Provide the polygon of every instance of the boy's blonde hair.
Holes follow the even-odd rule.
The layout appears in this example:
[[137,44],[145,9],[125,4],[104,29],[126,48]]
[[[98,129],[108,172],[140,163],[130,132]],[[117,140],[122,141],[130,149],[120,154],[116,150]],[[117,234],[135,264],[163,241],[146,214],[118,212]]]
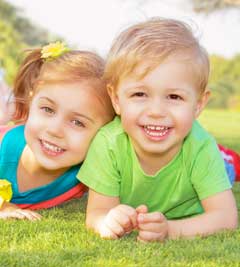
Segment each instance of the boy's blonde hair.
[[103,75],[105,64],[104,60],[96,54],[92,52],[75,50],[69,51],[54,59],[48,60],[41,58],[41,49],[28,50],[29,53],[21,65],[16,77],[13,89],[13,93],[15,98],[16,106],[14,117],[14,120],[18,121],[22,121],[26,120],[28,115],[30,102],[32,97],[36,91],[41,89],[41,86],[53,84],[59,84],[83,82],[89,83],[94,90],[93,91],[97,96],[105,110],[107,121],[109,121],[113,118],[114,114],[110,99],[107,93],[106,84],[102,77]]
[[130,27],[121,33],[114,42],[108,55],[104,77],[108,85],[109,86],[116,90],[119,83],[125,76],[133,75],[135,70],[140,64],[144,63],[147,67],[144,72],[140,74],[139,79],[144,77],[147,73],[156,67],[165,59],[169,56],[176,55],[181,55],[185,59],[189,61],[196,74],[197,88],[204,92],[208,82],[209,70],[209,62],[208,55],[204,48],[199,43],[197,39],[193,34],[191,28],[186,24],[180,21],[172,19],[154,18],[145,22],[134,25]]

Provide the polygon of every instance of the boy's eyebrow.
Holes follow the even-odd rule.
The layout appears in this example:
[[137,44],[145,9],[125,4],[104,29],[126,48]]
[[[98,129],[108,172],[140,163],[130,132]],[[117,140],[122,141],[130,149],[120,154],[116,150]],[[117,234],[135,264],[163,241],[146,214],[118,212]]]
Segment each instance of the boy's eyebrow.
[[[94,120],[89,117],[85,115],[74,111],[75,112],[72,112],[73,115],[85,118],[86,119],[93,123],[94,123]],[[42,100],[46,100],[53,104],[56,104],[53,100],[47,97],[41,97],[38,99]]]
[[131,84],[129,86],[128,84],[125,88],[124,86],[125,90],[138,89],[146,89],[147,87],[143,85]]
[[168,88],[168,90],[173,91],[182,91],[186,93],[190,93],[190,91],[188,89],[184,88],[179,88],[173,87],[171,88],[172,87]]

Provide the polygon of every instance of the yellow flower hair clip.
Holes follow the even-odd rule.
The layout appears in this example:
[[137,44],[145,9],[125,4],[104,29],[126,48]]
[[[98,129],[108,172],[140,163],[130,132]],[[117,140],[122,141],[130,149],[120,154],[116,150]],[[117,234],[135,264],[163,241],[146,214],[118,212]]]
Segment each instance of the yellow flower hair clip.
[[41,58],[47,60],[51,60],[57,58],[70,50],[65,44],[59,41],[58,41],[54,43],[51,43],[43,47],[41,51]]
[[9,202],[11,200],[13,192],[12,194],[12,188],[11,183],[4,179],[0,179],[0,209],[5,201]]

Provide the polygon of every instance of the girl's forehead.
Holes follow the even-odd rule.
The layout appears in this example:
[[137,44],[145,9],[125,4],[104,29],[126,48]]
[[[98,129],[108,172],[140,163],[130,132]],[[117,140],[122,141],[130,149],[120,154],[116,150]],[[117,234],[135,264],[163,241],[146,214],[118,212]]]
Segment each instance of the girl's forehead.
[[103,112],[103,106],[101,100],[96,92],[96,89],[87,83],[83,82],[79,83],[71,83],[46,85],[39,88],[35,95],[34,94],[33,100],[39,101],[44,100],[48,101],[62,109],[67,110],[72,112],[76,112],[80,110],[87,113],[93,113],[93,111],[97,111],[96,115]]

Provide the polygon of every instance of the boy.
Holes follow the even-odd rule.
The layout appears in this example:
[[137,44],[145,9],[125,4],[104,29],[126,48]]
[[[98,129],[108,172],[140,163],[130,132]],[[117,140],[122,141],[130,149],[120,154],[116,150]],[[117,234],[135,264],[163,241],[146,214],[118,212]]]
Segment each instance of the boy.
[[207,54],[198,42],[187,25],[179,21],[168,19],[154,19],[133,26],[122,32],[113,45],[107,60],[105,75],[108,85],[108,90],[117,116],[114,121],[101,129],[92,143],[86,159],[77,177],[90,188],[86,220],[87,226],[93,229],[103,237],[118,238],[135,229],[138,229],[138,241],[162,241],[167,238],[189,237],[197,235],[208,235],[223,229],[233,229],[237,227],[237,210],[229,181],[224,168],[224,163],[214,140],[199,124],[196,119],[206,104],[209,96],[207,85],[209,70],[209,63]]

